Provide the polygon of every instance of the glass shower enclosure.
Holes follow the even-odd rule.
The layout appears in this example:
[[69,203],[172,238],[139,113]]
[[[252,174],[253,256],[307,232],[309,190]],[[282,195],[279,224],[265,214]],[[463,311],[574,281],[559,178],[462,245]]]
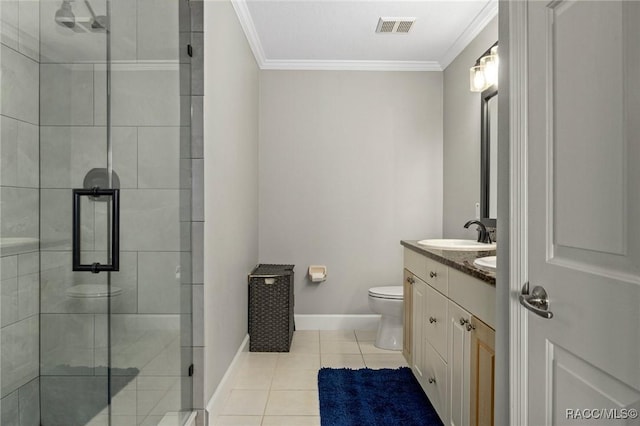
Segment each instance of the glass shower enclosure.
[[187,48],[190,35],[189,0],[0,0],[0,63],[2,71],[0,90],[0,183],[1,293],[0,408],[2,425],[34,426],[135,425],[183,425],[192,419],[191,277],[190,60]]

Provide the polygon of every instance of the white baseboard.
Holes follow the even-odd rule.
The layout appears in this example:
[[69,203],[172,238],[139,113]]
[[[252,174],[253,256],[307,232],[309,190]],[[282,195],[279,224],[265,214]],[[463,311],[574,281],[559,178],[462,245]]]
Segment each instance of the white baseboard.
[[335,315],[295,314],[295,322],[296,330],[377,330],[380,315],[373,314],[351,315]]
[[236,371],[239,364],[239,361],[246,352],[248,352],[249,344],[249,335],[246,335],[241,344],[237,352],[229,366],[216,390],[209,401],[206,408],[209,415],[209,422],[211,423],[219,414],[222,408],[222,407],[231,391],[231,388]]

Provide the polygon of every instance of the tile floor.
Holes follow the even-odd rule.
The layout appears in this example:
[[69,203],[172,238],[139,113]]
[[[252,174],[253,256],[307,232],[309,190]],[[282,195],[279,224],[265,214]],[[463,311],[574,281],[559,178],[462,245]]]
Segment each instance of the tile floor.
[[376,332],[371,330],[340,330],[336,331],[295,331],[290,353],[245,353],[240,362],[236,375],[232,380],[232,389],[218,416],[212,420],[211,426],[320,426],[317,380],[317,374],[320,367],[345,368],[396,368],[407,365],[400,351],[381,350],[374,346]]

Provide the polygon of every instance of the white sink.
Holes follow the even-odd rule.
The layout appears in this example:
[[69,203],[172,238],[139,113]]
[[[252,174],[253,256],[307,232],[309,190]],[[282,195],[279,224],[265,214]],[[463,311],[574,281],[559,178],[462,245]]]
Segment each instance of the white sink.
[[474,240],[452,239],[429,239],[418,241],[418,244],[429,248],[443,250],[473,251],[488,251],[497,249],[495,243],[488,244],[486,243],[481,243]]
[[492,270],[496,270],[496,256],[486,256],[488,257],[483,257],[475,259],[474,263],[476,266]]

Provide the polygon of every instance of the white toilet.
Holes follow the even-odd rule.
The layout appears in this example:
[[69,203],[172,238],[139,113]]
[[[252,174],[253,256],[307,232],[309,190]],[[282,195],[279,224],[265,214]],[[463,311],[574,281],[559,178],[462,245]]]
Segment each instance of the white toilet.
[[369,306],[373,312],[381,315],[376,338],[375,346],[382,349],[393,350],[402,350],[403,344],[403,286],[385,286],[383,287],[375,287],[369,289]]

